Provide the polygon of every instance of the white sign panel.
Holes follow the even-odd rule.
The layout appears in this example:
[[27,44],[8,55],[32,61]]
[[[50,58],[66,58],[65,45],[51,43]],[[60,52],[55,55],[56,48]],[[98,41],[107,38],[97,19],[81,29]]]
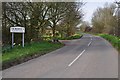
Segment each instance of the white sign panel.
[[25,28],[23,27],[10,27],[10,32],[15,33],[25,33]]

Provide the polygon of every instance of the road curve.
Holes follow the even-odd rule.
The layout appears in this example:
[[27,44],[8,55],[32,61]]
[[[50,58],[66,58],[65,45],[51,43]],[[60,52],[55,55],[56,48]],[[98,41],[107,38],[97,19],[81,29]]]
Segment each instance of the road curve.
[[109,42],[100,37],[95,36],[87,34],[85,34],[81,39],[69,40],[60,41],[66,44],[65,45],[64,47],[50,53],[42,56],[40,57],[21,64],[7,69],[3,71],[3,75],[2,73],[3,78],[118,78],[118,52],[113,48]]

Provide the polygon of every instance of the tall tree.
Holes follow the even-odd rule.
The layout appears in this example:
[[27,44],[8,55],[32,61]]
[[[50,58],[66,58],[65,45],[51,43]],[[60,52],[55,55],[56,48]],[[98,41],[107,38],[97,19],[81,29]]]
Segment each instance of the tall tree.
[[66,5],[67,9],[66,14],[64,19],[63,22],[66,27],[67,36],[70,36],[74,34],[76,30],[76,25],[77,27],[78,23],[79,25],[82,20],[83,14],[81,9],[84,4],[85,3],[79,2],[70,2]]
[[114,17],[113,14],[115,9],[115,5],[113,4],[109,4],[107,2],[103,8],[98,8],[94,13],[92,18],[93,30],[93,31],[97,33],[101,33],[116,34],[117,36],[116,28],[117,24],[116,19],[115,15]]
[[[58,26],[63,23],[66,25],[61,27],[64,28],[69,31],[64,31],[66,32],[70,32],[70,36],[71,35],[75,32],[75,26],[79,23],[82,18],[81,11],[78,9],[81,9],[82,3],[78,3],[81,5],[79,5],[75,2],[70,3],[64,2],[59,2],[61,3],[55,2],[36,2],[38,3],[34,2],[3,2],[2,6],[3,10],[2,15],[3,13],[2,25],[3,23],[3,29],[2,27],[3,33],[3,38],[4,40],[7,44],[10,43],[11,37],[9,30],[10,27],[13,26],[11,27],[17,26],[21,26],[26,28],[25,36],[25,40],[26,42],[30,42],[32,40],[39,40],[43,36],[46,29],[46,28],[51,27],[53,34],[54,39],[56,36],[56,31],[61,31],[59,30],[58,30]],[[16,40],[21,40],[21,35],[16,35],[20,37],[17,37]],[[18,41],[16,42],[21,42],[19,41]]]
[[66,6],[66,3],[64,2],[59,2],[61,3],[56,2],[50,3],[50,4],[49,8],[50,7],[48,15],[49,19],[50,24],[51,23],[50,27],[52,28],[53,36],[54,40],[56,36],[56,32],[55,34],[56,31],[56,28],[59,23],[60,25],[61,20],[64,18],[66,10],[67,10],[65,6]]

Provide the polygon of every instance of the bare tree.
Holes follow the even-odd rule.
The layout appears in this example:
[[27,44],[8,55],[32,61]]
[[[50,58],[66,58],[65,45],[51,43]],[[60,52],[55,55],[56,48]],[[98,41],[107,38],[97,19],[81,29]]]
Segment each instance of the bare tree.
[[116,21],[116,17],[114,16],[113,15],[115,9],[115,5],[113,4],[108,4],[106,3],[104,7],[105,8],[98,8],[94,13],[92,19],[93,28],[93,32],[100,33],[101,33],[116,34],[117,32],[116,33],[116,28],[117,22]]

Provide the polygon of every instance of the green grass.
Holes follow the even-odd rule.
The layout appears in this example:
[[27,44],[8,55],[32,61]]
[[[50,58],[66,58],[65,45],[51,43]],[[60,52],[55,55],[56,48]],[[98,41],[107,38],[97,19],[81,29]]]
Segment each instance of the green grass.
[[34,55],[40,54],[40,55],[50,52],[63,46],[63,44],[57,43],[44,42],[46,41],[42,42],[35,42],[30,44],[26,44],[24,48],[20,47],[22,46],[17,46],[12,49],[8,51],[3,52],[2,56],[2,60],[3,64],[4,64],[15,61],[15,60],[19,60],[19,59],[28,57]]
[[[73,35],[68,37],[61,37],[60,35],[55,37],[57,38],[55,39],[62,40],[67,40],[78,39],[82,37],[82,33],[77,33]],[[47,35],[44,35],[43,40],[48,41],[54,40],[52,39],[54,38]]]
[[104,34],[100,34],[98,35],[104,38],[110,42],[111,42],[111,44],[119,50],[120,50],[120,38],[112,35]]
[[59,38],[57,39],[63,40],[67,40],[78,39],[82,37],[82,35],[80,34],[74,34],[74,35],[67,37],[63,38]]

